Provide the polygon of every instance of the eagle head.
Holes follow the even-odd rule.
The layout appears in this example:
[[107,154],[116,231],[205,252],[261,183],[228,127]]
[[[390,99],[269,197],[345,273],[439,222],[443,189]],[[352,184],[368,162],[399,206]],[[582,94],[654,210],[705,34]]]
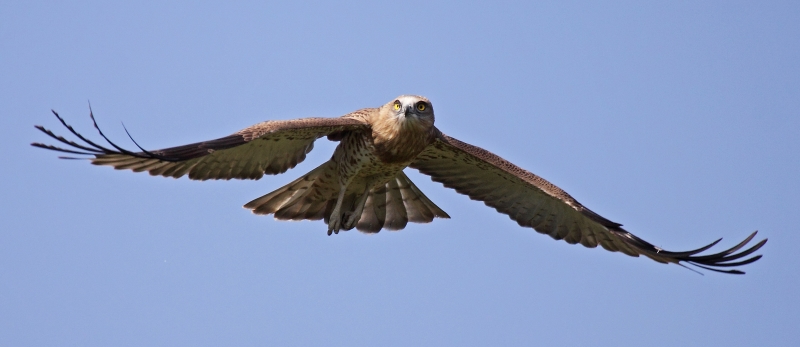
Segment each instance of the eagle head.
[[431,102],[425,97],[413,95],[401,95],[394,100],[381,107],[381,113],[387,118],[393,120],[403,127],[411,127],[428,129],[432,127],[435,120],[433,108]]

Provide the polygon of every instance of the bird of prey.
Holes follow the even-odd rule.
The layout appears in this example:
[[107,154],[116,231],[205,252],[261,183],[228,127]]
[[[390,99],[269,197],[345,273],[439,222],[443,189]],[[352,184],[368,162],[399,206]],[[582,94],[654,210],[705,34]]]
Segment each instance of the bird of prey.
[[90,116],[98,132],[113,148],[98,145],[77,132],[53,111],[62,124],[84,143],[70,141],[40,126],[35,127],[53,138],[74,148],[68,149],[40,143],[31,143],[36,147],[85,156],[94,164],[176,178],[186,175],[193,180],[226,179],[259,179],[265,174],[273,175],[283,173],[305,159],[316,140],[322,137],[339,142],[330,160],[282,187],[243,205],[255,214],[272,215],[279,220],[325,220],[328,234],[355,228],[365,233],[403,229],[408,222],[427,223],[436,218],[449,218],[448,214],[430,200],[402,171],[408,167],[430,176],[432,180],[491,207],[515,220],[521,226],[531,228],[554,239],[593,248],[599,245],[607,250],[636,257],[643,255],[660,263],[691,264],[708,270],[736,274],[744,274],[739,270],[729,268],[751,263],[761,258],[759,254],[741,261],[765,244],[765,239],[737,253],[754,238],[756,231],[734,247],[715,254],[697,255],[717,244],[721,239],[698,249],[680,252],[666,251],[647,242],[584,206],[563,190],[544,179],[511,163],[488,151],[447,136],[434,126],[434,111],[430,101],[422,96],[403,95],[378,108],[361,109],[337,118],[309,118],[263,122],[218,139],[158,150],[147,151],[133,141],[140,151],[129,151],[111,142],[99,128],[90,109]]

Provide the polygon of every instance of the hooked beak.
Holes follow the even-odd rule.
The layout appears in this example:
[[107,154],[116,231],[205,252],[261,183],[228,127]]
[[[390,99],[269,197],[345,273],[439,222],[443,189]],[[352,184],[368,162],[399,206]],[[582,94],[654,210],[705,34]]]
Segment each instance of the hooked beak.
[[413,106],[411,105],[405,107],[404,114],[405,117],[409,117],[413,115],[414,115],[413,108]]

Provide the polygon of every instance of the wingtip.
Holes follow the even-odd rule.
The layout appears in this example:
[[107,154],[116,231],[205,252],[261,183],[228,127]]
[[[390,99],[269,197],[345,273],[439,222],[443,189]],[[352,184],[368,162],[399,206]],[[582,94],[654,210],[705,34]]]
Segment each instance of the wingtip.
[[763,239],[744,251],[736,253],[738,251],[750,242],[756,236],[757,232],[756,230],[738,244],[731,248],[718,253],[704,256],[690,256],[680,260],[704,269],[722,273],[742,275],[746,272],[737,269],[725,270],[719,268],[741,266],[753,263],[761,259],[763,255],[756,255],[741,261],[733,261],[747,256],[759,250],[767,241],[767,239]]

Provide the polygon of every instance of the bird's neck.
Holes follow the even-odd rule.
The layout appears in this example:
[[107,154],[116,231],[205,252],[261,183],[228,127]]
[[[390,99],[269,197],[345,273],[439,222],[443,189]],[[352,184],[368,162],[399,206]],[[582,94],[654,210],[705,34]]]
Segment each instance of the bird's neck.
[[409,162],[419,154],[426,146],[432,142],[434,138],[433,134],[434,130],[432,124],[416,118],[396,117],[382,117],[372,123],[373,141],[378,157],[385,162],[392,163]]

